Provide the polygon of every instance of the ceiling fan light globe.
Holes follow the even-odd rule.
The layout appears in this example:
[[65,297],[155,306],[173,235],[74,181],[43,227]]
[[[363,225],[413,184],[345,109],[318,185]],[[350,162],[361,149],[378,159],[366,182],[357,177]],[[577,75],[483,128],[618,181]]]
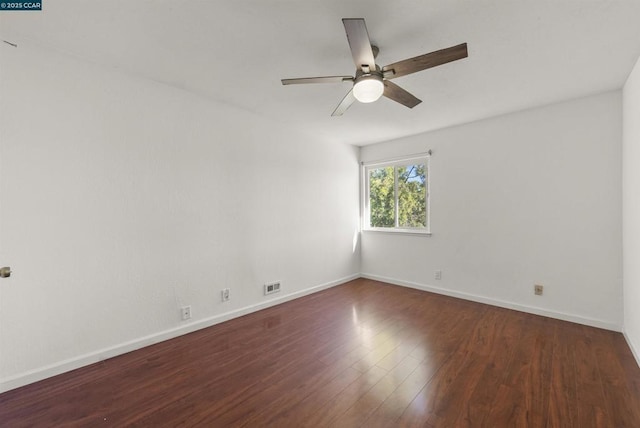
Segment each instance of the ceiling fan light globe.
[[360,103],[370,103],[379,99],[382,95],[384,91],[384,85],[381,79],[372,76],[369,78],[361,78],[354,84],[353,91],[354,96]]

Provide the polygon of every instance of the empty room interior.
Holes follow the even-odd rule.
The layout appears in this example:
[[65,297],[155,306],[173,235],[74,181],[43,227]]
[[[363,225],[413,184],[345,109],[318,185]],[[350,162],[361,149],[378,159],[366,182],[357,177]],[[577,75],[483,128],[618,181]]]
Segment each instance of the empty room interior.
[[640,418],[640,2],[633,0],[555,1],[326,1],[248,0],[212,2],[46,0],[32,3],[1,3],[0,32],[0,426],[225,426],[639,427]]

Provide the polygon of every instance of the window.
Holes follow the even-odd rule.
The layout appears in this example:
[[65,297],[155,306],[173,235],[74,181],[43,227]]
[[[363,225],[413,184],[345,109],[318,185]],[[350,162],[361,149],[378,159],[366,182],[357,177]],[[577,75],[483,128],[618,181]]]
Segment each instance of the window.
[[372,230],[421,233],[429,233],[429,196],[428,163],[429,157],[421,157],[364,165],[365,192],[364,199],[365,210],[364,221],[364,230]]

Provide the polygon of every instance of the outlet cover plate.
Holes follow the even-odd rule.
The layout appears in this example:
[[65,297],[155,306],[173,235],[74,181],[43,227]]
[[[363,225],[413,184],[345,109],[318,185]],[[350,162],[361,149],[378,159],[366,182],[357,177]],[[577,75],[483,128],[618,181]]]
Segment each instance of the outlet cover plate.
[[185,306],[181,308],[181,319],[184,320],[182,321],[191,319],[191,306]]
[[279,292],[281,287],[281,282],[279,281],[278,281],[270,283],[264,284],[264,294],[267,295]]

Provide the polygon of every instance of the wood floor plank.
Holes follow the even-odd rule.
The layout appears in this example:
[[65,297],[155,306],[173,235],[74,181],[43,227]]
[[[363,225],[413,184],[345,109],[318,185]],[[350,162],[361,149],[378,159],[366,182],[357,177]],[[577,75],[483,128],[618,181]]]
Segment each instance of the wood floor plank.
[[0,427],[162,426],[289,427],[361,426],[366,428],[403,426],[450,427],[640,427],[640,368],[621,334],[364,279],[360,279],[49,379],[0,394]]
[[[418,344],[417,339],[409,336],[399,341],[399,342],[395,348],[376,363],[380,367],[386,370],[390,371],[407,357],[408,357]],[[411,357],[419,361],[423,360],[413,357]]]
[[405,410],[430,380],[444,360],[444,352],[437,355],[434,353],[431,358],[428,356],[424,357],[420,363],[407,378],[404,379],[400,384],[369,417],[362,421],[361,426],[370,428],[381,427],[379,428],[397,426],[397,421],[401,416]]
[[470,311],[464,312],[465,316],[457,319],[455,324],[451,323],[443,338],[438,342],[440,350],[444,351],[445,359],[434,375],[406,409],[398,420],[399,426],[417,426],[425,424],[432,424],[428,420],[436,418],[435,409],[448,399],[447,393],[453,381],[470,362],[472,355],[466,344],[469,340],[469,333],[474,330],[483,314],[485,308],[477,307]]
[[[622,335],[614,335],[612,339],[616,354],[619,358],[624,371],[627,382],[627,385],[633,397],[637,398],[640,397],[640,372],[635,370],[637,363],[629,346]],[[637,407],[640,408],[640,403]]]
[[574,403],[577,403],[576,378],[576,369],[573,363],[573,349],[571,343],[571,335],[568,322],[557,325],[554,341],[554,346],[551,365],[551,373],[550,398],[547,427],[552,428],[574,427],[579,428],[578,423],[578,410]]
[[[272,407],[266,408],[264,412],[245,422],[245,426],[249,427],[262,425],[271,426],[294,427],[301,426],[311,416],[337,395],[341,394],[347,387],[364,374],[350,367],[340,372],[328,382],[322,384],[316,389],[309,394],[302,397],[298,395],[299,400],[293,403],[293,406],[281,405],[276,404]],[[292,400],[289,396],[285,400]]]
[[574,362],[576,374],[577,426],[582,427],[590,426],[607,427],[613,427],[613,421],[607,411],[607,404],[606,403],[598,366],[593,346],[593,342],[591,338],[585,335],[582,326],[575,325],[570,327],[573,332],[571,339],[570,339],[573,346]]
[[604,395],[606,399],[606,407],[614,426],[632,426],[636,421],[640,420],[640,401],[635,399],[628,388],[627,377],[615,348],[613,341],[614,333],[602,330],[590,329],[585,329],[585,334],[592,339]]
[[469,359],[467,359],[459,372],[447,387],[442,397],[440,398],[426,422],[434,426],[449,426],[464,427],[473,426],[480,423],[472,413],[472,403],[470,400],[473,393],[477,388],[488,360],[472,352]]
[[473,426],[481,426],[490,411],[500,386],[504,382],[525,326],[525,318],[523,314],[503,309],[488,311],[485,315],[482,328],[477,331],[481,334],[482,341],[472,350],[486,358],[486,365],[481,369],[482,373],[471,395],[465,408],[465,412],[461,412],[456,422],[461,423],[463,419],[471,422]]
[[488,415],[484,419],[481,426],[486,428],[503,427],[523,427],[535,426],[529,424],[528,420],[527,399],[525,393],[520,389],[504,383],[497,390],[496,397]]
[[525,322],[527,326],[520,340],[505,380],[505,384],[521,392],[524,400],[523,404],[527,417],[527,425],[532,426],[544,426],[548,415],[549,401],[549,392],[551,376],[551,367],[553,348],[553,340],[555,333],[555,323],[549,319],[533,315],[528,315]]
[[308,427],[331,426],[334,421],[338,419],[355,403],[363,396],[389,372],[376,366],[374,366],[369,371],[364,373],[347,387],[305,420],[301,426]]
[[358,426],[374,412],[396,389],[415,369],[421,363],[417,359],[407,356],[403,361],[398,364],[390,371],[386,374],[366,393],[362,396],[344,413],[331,425],[337,427],[343,427],[348,428]]

